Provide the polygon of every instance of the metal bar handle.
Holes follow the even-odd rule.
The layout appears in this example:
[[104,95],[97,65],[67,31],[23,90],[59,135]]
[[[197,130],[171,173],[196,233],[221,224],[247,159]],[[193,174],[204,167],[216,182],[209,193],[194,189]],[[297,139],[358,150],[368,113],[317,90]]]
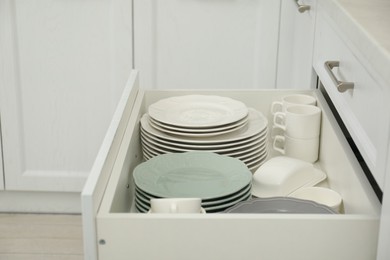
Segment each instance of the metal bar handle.
[[333,68],[335,67],[339,67],[340,64],[339,61],[327,61],[323,64],[325,65],[325,69],[329,75],[334,84],[339,92],[344,92],[349,89],[353,89],[354,87],[354,83],[352,82],[345,82],[338,80],[332,71]]
[[297,6],[299,12],[302,13],[306,11],[310,10],[311,7],[308,5],[302,5],[298,3],[300,2],[298,2],[299,0],[294,0]]

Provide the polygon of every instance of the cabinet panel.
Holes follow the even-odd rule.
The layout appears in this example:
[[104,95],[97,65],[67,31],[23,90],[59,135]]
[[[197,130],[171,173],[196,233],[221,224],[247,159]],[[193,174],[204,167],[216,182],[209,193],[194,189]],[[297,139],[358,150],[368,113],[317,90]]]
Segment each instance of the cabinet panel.
[[377,257],[377,260],[387,260],[390,255],[390,246],[389,248],[390,240],[390,179],[389,175],[390,171],[390,154],[388,154],[387,159],[387,166],[386,171],[387,175],[385,179],[383,198],[381,212],[380,226],[379,237]]
[[132,36],[131,3],[122,0],[76,1],[59,1],[39,0],[34,2],[22,0],[11,1],[5,0],[0,3],[1,35],[0,42],[1,62],[1,103],[4,164],[7,190],[74,191],[80,191],[91,168],[132,65]]
[[1,138],[2,140],[1,131],[1,116],[0,119],[0,190],[4,190],[4,180],[3,163],[2,147],[2,143]]
[[[384,189],[385,171],[387,156],[387,145],[389,140],[390,106],[387,99],[390,95],[388,86],[379,75],[370,70],[370,64],[360,53],[355,46],[356,43],[350,42],[338,28],[331,18],[319,9],[316,31],[316,39],[313,65],[318,75],[359,150],[380,188]],[[337,90],[335,82],[332,78],[339,81],[355,83],[353,89],[349,89],[344,92]],[[339,62],[339,66],[328,70],[324,63],[329,61],[335,61]]]
[[280,1],[253,0],[226,1],[180,0],[134,0],[135,28],[135,66],[140,72],[140,81],[146,88],[196,88],[200,89],[215,88],[233,89],[246,88],[274,88],[276,79],[276,70],[279,22]]
[[280,24],[278,61],[277,84],[277,88],[286,89],[292,88],[295,89],[308,89],[315,86],[315,77],[313,78],[312,60],[316,11],[317,0],[300,0],[298,4],[308,6],[311,8],[305,11],[299,12],[296,0],[286,0],[281,3],[281,19]]

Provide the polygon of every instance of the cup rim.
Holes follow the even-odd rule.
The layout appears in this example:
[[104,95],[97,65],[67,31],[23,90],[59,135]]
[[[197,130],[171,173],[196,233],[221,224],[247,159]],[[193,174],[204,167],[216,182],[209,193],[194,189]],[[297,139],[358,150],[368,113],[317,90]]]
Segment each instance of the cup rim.
[[[294,98],[298,97],[305,98],[308,102],[306,103],[312,103],[317,101],[315,97],[311,95],[307,94],[303,94],[297,93],[298,94],[294,94],[286,95],[282,97],[282,101],[289,103],[296,103],[294,102],[289,101],[291,100],[287,100],[290,98]],[[302,103],[298,103],[296,104],[300,104]]]
[[[293,104],[295,105],[291,105],[287,107],[286,108],[284,114],[292,114],[296,116],[305,116],[314,115],[320,113],[321,113],[321,109],[318,107],[313,105],[297,104]],[[296,113],[289,110],[296,109],[297,108],[303,108],[307,109],[307,113]]]

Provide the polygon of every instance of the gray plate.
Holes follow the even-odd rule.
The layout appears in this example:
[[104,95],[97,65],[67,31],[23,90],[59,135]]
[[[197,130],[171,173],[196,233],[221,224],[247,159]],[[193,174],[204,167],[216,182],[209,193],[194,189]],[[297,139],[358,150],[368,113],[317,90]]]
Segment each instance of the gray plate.
[[287,197],[273,197],[269,198],[258,198],[238,203],[232,207],[224,211],[226,213],[273,213],[296,214],[338,214],[333,210],[326,206],[312,201],[293,198]]

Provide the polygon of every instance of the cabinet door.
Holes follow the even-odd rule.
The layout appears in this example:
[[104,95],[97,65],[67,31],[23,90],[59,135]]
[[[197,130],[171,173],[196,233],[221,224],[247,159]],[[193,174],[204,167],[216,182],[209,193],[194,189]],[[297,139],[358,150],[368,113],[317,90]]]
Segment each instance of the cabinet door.
[[315,78],[313,74],[312,64],[313,48],[315,24],[316,8],[317,0],[282,0],[281,10],[280,33],[278,63],[277,88],[286,89],[292,88],[297,89],[307,89],[315,86]]
[[35,1],[17,0],[1,0],[0,5],[0,60],[1,72],[0,99],[2,122],[4,168],[7,190],[62,191],[81,191],[104,136],[132,65],[132,35],[131,4],[124,0],[76,1],[62,1],[40,0]]
[[390,176],[390,154],[388,154],[387,159],[387,166],[386,170],[387,174],[383,190],[384,191],[383,195],[380,224],[379,237],[378,245],[377,260],[387,260],[390,255],[390,246],[389,248],[390,240]]
[[135,46],[135,68],[140,71],[140,81],[145,88],[195,88],[199,89],[218,88],[228,89],[253,88],[275,88],[280,5],[280,1],[254,0],[243,0],[233,1],[225,0],[215,1],[193,0],[134,0]]
[[3,164],[2,147],[2,143],[1,138],[2,140],[1,133],[1,116],[0,119],[0,190],[4,190],[4,179]]

